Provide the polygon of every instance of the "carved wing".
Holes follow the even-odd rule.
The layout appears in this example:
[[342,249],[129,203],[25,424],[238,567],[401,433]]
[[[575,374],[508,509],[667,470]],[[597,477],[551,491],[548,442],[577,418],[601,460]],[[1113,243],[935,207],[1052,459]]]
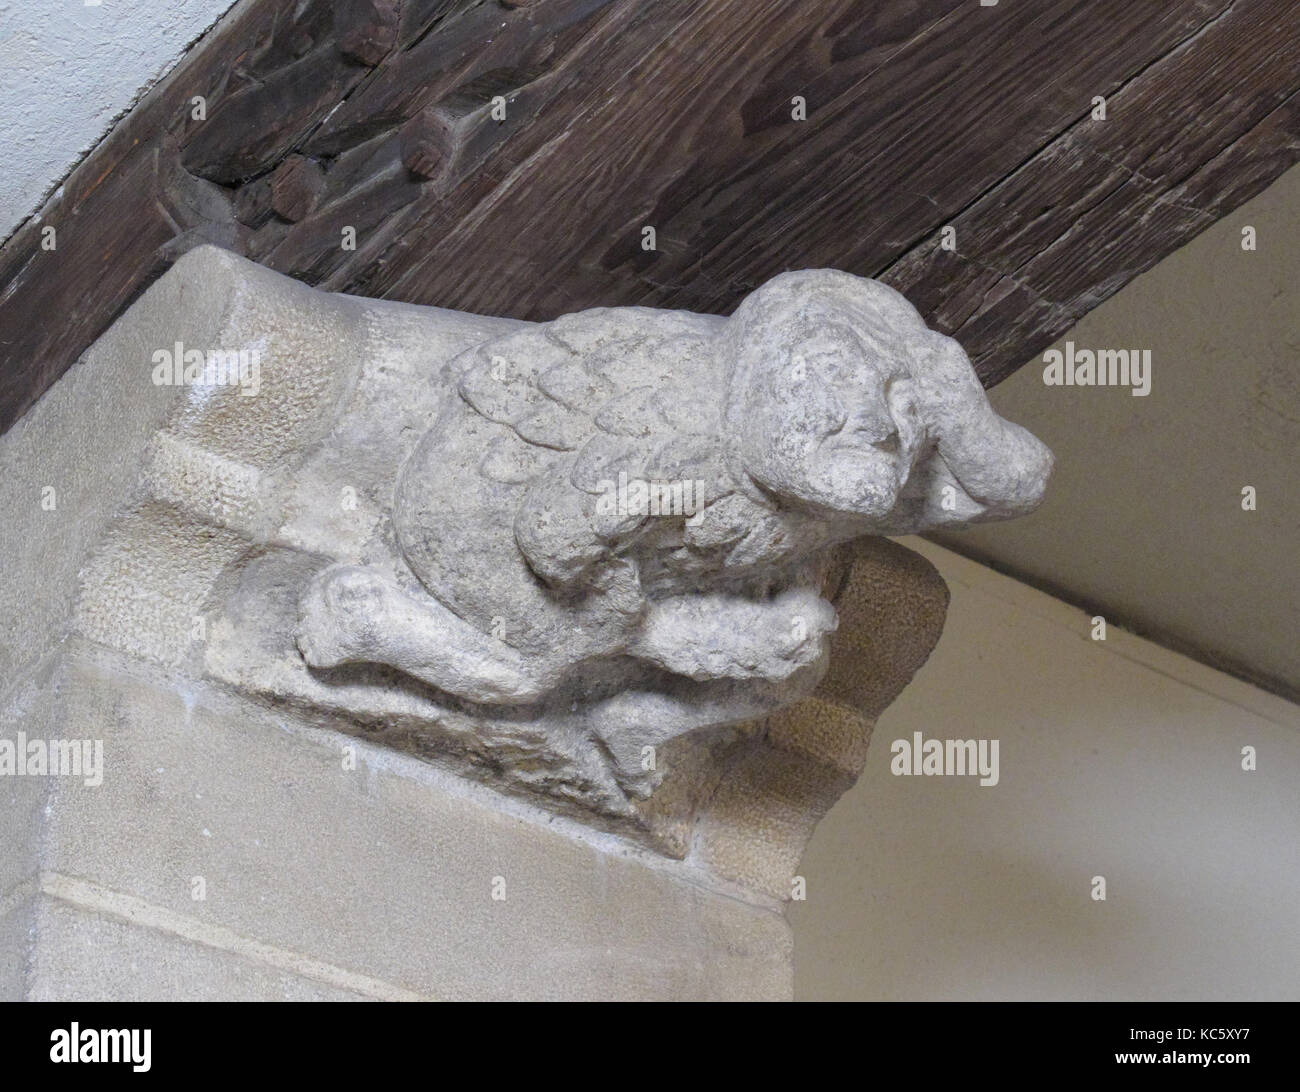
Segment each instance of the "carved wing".
[[[516,541],[536,573],[555,588],[592,580],[602,567],[627,566],[623,554],[654,517],[626,501],[618,487],[635,483],[689,483],[691,501],[707,510],[666,537],[663,549],[715,548],[744,534],[725,458],[720,409],[727,379],[713,337],[718,321],[705,316],[627,308],[584,312],[498,339],[474,350],[459,376],[459,394],[479,415],[511,430],[492,445],[480,468],[485,476],[528,486],[513,523]],[[628,332],[629,309],[640,329]]]

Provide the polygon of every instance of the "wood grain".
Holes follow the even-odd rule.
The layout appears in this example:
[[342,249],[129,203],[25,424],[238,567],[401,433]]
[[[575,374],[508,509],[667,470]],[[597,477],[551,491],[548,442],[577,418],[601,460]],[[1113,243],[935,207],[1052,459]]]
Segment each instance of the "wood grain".
[[[1300,11],[1292,0],[1042,1],[981,6],[976,0],[656,0],[304,0],[242,0],[68,177],[60,192],[0,250],[0,426],[9,427],[178,253],[202,240],[220,243],[303,280],[331,289],[536,320],[593,305],[639,304],[726,313],[753,287],[782,269],[829,266],[880,277],[904,291],[934,325],[961,338],[988,386],[1006,376],[1129,280],[1261,190],[1300,156]],[[43,226],[57,228],[57,249],[41,249]],[[1094,95],[1106,97],[1106,120],[1091,117]],[[643,227],[655,227],[656,250],[642,250]],[[943,227],[955,228],[955,250],[939,246]]]

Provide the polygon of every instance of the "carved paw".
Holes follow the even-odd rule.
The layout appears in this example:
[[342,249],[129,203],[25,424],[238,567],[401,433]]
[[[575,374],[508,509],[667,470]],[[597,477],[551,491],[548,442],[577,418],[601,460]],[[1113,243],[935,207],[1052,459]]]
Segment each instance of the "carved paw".
[[795,587],[772,600],[757,602],[727,595],[679,597],[654,604],[632,648],[633,654],[697,681],[725,678],[781,681],[801,668],[820,661],[825,652],[825,637],[837,627],[836,611],[812,589]]
[[817,661],[824,654],[825,640],[838,626],[837,616],[832,606],[815,594],[798,591],[779,597],[771,613],[770,622],[773,632],[772,646],[779,657],[795,668],[806,666]]
[[300,620],[295,635],[295,641],[306,662],[313,667],[331,667],[347,662],[366,659],[373,646],[375,625],[385,612],[391,591],[383,578],[363,568],[352,566],[336,566],[325,570],[311,581],[300,600]]

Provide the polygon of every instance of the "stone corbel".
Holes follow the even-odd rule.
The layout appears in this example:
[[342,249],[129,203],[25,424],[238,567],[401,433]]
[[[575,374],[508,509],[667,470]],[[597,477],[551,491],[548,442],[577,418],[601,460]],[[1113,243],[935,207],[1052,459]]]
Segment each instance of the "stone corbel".
[[[787,275],[753,296],[733,319],[630,308],[587,312],[541,326],[322,293],[212,247],[185,256],[160,287],[214,318],[204,339],[152,346],[118,381],[172,389],[169,410],[151,436],[137,485],[86,562],[74,626],[81,636],[403,750],[680,858],[692,853],[717,873],[781,898],[810,829],[861,769],[871,725],[925,659],[940,633],[947,592],[928,565],[881,535],[1011,514],[1036,504],[1047,469],[1046,449],[992,413],[954,342],[930,332],[891,289],[832,272]],[[656,501],[636,483],[701,482],[700,511],[648,516]],[[826,401],[857,384],[863,392],[857,420],[842,422],[843,450],[815,434],[839,409]],[[896,354],[895,373],[864,354]]]
[[[731,318],[627,308],[593,310],[538,324],[324,293],[207,245],[184,255],[0,446],[10,466],[38,462],[42,435],[71,437],[77,413],[100,409],[71,478],[81,510],[61,565],[76,589],[63,632],[93,670],[143,671],[160,687],[246,716],[405,754],[564,822],[577,838],[609,839],[759,906],[789,898],[800,854],[817,821],[861,772],[873,724],[927,658],[943,627],[948,591],[929,563],[885,536],[1024,513],[1040,500],[1051,456],[1032,436],[993,413],[962,351],[884,285],[826,270],[782,275],[752,294]],[[19,515],[15,536],[49,537],[51,524]],[[10,667],[36,675],[39,651],[13,650]]]

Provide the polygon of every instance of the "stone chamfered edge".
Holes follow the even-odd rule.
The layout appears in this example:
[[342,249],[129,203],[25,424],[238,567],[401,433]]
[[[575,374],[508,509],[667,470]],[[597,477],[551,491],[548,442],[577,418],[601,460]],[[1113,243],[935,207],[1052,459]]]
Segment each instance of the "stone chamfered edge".
[[[514,801],[381,747],[362,746],[365,791],[351,797],[322,755],[343,745],[339,721],[252,700],[235,675],[208,671],[204,643],[237,645],[239,633],[194,633],[215,594],[228,592],[228,567],[280,538],[309,553],[313,535],[348,536],[356,525],[315,526],[303,513],[281,511],[294,456],[345,420],[369,381],[382,382],[385,340],[414,334],[413,308],[321,293],[220,250],[205,246],[186,255],[130,309],[0,444],[11,578],[0,590],[3,728],[59,724],[59,736],[99,736],[124,748],[125,778],[96,790],[10,778],[3,787],[8,843],[21,847],[0,873],[0,905],[11,930],[129,930],[154,927],[237,962],[221,975],[275,975],[248,990],[273,991],[290,978],[365,995],[503,996],[545,992],[522,965],[486,975],[471,956],[463,967],[432,966],[415,976],[383,946],[354,959],[360,939],[339,948],[326,922],[298,930],[306,915],[331,919],[357,895],[344,878],[368,857],[367,891],[401,903],[422,890],[410,873],[431,865],[475,885],[494,869],[474,852],[446,865],[446,842],[384,841],[401,819],[376,815],[367,842],[361,815],[375,794],[400,797],[407,821],[427,810],[430,827],[474,841],[481,825],[535,833],[502,836],[502,860],[520,849],[523,874],[545,875],[592,914],[574,935],[537,900],[516,925],[515,944],[544,953],[599,936],[640,990],[773,996],[788,990],[788,933],[773,909],[788,896],[800,853],[816,822],[860,773],[872,724],[925,659],[941,631],[948,592],[929,563],[887,540],[870,540],[839,579],[840,625],[831,669],[816,695],[749,730],[748,744],[726,752],[726,766],[695,784],[674,861],[588,825],[549,816],[536,799]],[[148,379],[152,351],[175,344],[221,346],[250,336],[263,339],[264,389],[257,398],[201,400]],[[192,902],[186,858],[194,845],[214,848],[240,830],[263,833],[236,845],[214,868],[221,877],[254,877],[237,895]],[[654,987],[635,945],[663,944],[660,965],[675,965],[673,918],[692,917],[699,976],[683,970]],[[507,322],[445,313],[448,342],[423,347],[427,366]],[[614,872],[653,889],[651,918],[612,912]],[[612,967],[587,953],[559,995],[600,996]],[[33,956],[26,963],[27,991],[58,993],[54,967]],[[288,860],[314,863],[291,884],[275,878]],[[447,914],[481,914],[476,888]],[[185,976],[141,990],[183,995]],[[227,829],[201,824],[205,796]],[[364,898],[347,919],[364,926]],[[602,877],[594,890],[581,886],[593,869]],[[52,510],[39,503],[47,487],[57,500]],[[668,923],[662,937],[649,924],[654,916]],[[62,969],[71,990],[78,974]]]

